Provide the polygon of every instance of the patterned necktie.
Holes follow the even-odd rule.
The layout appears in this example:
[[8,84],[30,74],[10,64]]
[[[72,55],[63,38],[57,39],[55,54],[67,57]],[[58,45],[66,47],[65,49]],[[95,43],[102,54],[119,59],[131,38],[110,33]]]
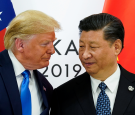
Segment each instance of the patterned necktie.
[[27,70],[25,70],[22,74],[24,78],[21,85],[21,97],[22,111],[22,115],[31,115],[31,96],[29,88],[29,78],[30,72]]
[[96,114],[99,115],[111,115],[110,102],[108,97],[106,93],[105,92],[106,87],[107,88],[106,84],[103,82],[102,81],[99,85],[99,87],[101,90],[101,91],[98,97],[97,101],[96,110]]

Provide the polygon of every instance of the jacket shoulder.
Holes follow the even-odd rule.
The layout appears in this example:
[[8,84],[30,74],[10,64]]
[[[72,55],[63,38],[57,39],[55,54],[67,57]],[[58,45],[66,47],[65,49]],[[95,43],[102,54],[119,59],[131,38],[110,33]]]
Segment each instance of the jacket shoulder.
[[69,87],[73,88],[74,86],[75,85],[80,83],[83,82],[87,81],[89,78],[89,74],[86,72],[82,74],[64,83],[56,88],[56,89],[60,90],[58,89],[62,89],[71,88]]
[[128,71],[119,64],[119,65],[121,72],[121,76],[125,77],[126,79],[132,82],[134,82],[135,80],[135,74]]

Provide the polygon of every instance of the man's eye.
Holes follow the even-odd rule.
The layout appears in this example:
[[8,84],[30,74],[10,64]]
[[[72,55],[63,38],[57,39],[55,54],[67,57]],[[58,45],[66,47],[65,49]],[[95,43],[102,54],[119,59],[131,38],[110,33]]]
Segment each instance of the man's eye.
[[90,46],[92,49],[98,48],[100,47],[96,47]]
[[95,47],[90,47],[93,48],[97,48]]
[[81,46],[79,47],[83,47],[85,46]]
[[46,46],[48,44],[41,44],[41,46]]
[[45,46],[49,44],[50,43],[45,43],[41,44],[41,46]]

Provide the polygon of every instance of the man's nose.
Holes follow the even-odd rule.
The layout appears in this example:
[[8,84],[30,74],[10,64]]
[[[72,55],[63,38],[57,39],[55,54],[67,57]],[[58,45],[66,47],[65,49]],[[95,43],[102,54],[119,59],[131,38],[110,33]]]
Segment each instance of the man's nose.
[[55,53],[55,49],[53,43],[50,43],[48,50],[48,53],[53,54]]
[[92,55],[89,49],[86,48],[83,53],[83,58],[86,59],[93,57],[92,56]]

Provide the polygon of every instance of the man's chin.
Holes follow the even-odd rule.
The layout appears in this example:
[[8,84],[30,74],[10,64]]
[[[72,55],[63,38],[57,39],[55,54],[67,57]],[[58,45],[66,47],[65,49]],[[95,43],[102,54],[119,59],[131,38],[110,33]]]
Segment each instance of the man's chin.
[[97,72],[93,70],[86,70],[89,75],[93,75],[98,73]]
[[45,63],[42,68],[49,66],[49,60],[48,63]]
[[38,69],[41,69],[49,66],[49,62],[47,63],[46,63],[39,65]]

